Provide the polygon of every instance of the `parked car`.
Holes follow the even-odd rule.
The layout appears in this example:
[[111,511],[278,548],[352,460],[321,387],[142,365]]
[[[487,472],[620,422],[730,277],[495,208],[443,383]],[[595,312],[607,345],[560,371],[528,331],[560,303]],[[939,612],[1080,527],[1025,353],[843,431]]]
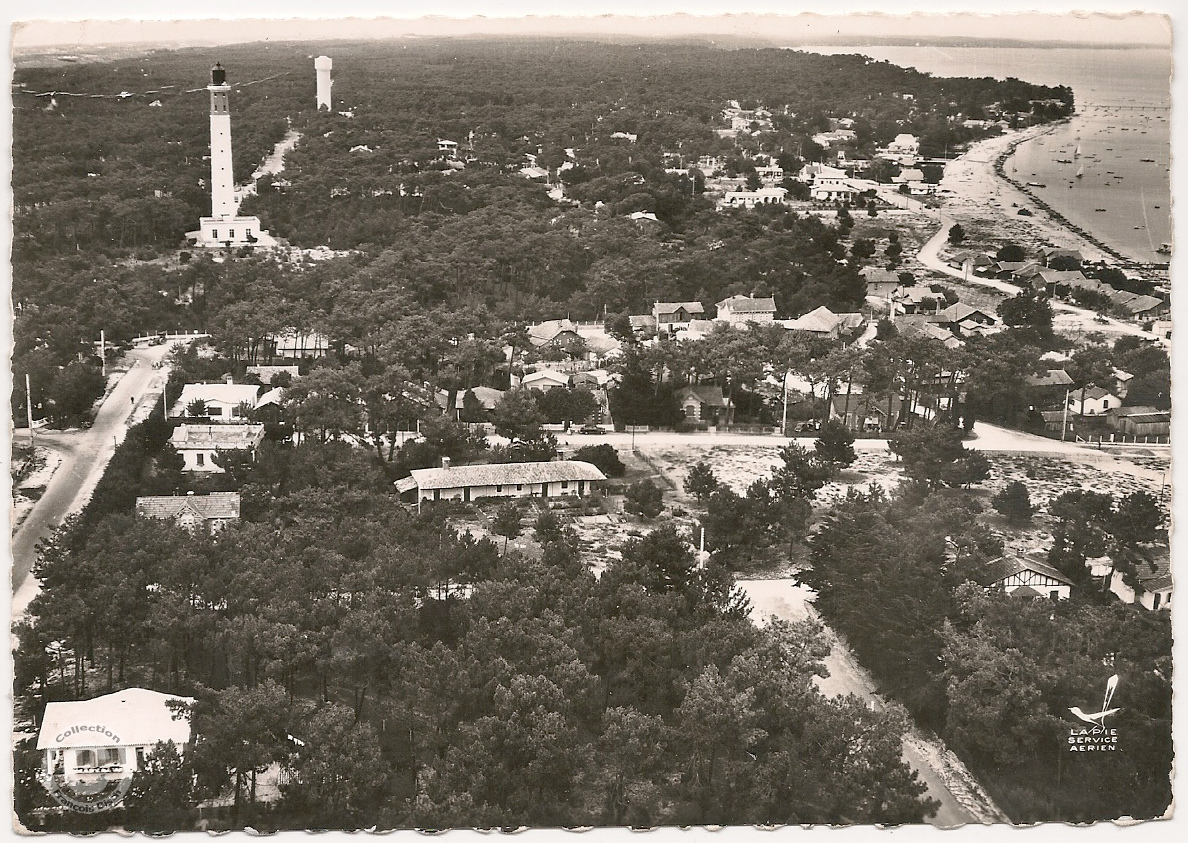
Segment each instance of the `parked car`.
[[600,435],[605,433],[604,429],[597,424],[587,423],[582,426],[579,431],[581,434],[594,435]]

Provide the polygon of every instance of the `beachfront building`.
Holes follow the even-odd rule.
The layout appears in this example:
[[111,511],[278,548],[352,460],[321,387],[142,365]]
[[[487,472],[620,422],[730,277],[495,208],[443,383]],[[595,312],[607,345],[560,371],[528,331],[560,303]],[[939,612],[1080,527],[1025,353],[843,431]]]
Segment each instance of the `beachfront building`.
[[146,762],[158,742],[172,742],[181,755],[187,751],[192,736],[189,716],[175,717],[169,702],[194,703],[194,698],[165,694],[142,688],[131,688],[87,700],[47,703],[37,741],[37,750],[43,754],[42,780],[46,786],[95,795],[146,768]]
[[537,462],[471,465],[453,467],[448,457],[442,457],[442,467],[412,470],[410,477],[396,481],[396,488],[401,494],[414,493],[418,508],[422,502],[449,500],[468,502],[487,497],[582,497],[598,489],[607,480],[602,472],[590,463],[568,460]]

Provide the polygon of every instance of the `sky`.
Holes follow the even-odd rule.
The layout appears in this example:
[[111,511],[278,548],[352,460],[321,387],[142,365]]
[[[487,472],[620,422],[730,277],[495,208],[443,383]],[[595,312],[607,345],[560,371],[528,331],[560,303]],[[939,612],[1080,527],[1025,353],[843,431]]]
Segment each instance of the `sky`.
[[[1125,15],[1132,4],[1099,0],[1092,7],[1115,13],[1079,16],[938,14],[976,8],[976,4],[920,0],[894,3],[885,0],[791,3],[786,0],[623,0],[513,0],[503,3],[457,0],[447,4],[425,0],[345,0],[331,5],[304,0],[257,0],[248,6],[256,22],[208,20],[210,5],[170,6],[155,0],[116,0],[98,5],[91,0],[9,0],[8,20],[36,21],[14,27],[14,47],[22,49],[50,45],[79,45],[120,42],[214,43],[263,39],[284,40],[310,37],[309,24],[292,17],[346,18],[318,25],[316,33],[321,39],[390,36],[412,32],[427,35],[525,31],[655,34],[695,34],[712,32],[812,40],[836,35],[1025,37],[1105,43],[1169,43],[1170,23],[1158,15]],[[1004,0],[995,4],[996,12],[1041,11],[1067,13],[1078,5]],[[1172,11],[1172,3],[1155,1],[1142,4],[1152,11]],[[850,11],[882,11],[880,15],[837,16]],[[931,17],[907,15],[904,10],[933,10]],[[817,14],[788,15],[799,10],[817,10]],[[679,15],[658,20],[644,16]],[[373,19],[380,16],[392,19],[378,24]]]

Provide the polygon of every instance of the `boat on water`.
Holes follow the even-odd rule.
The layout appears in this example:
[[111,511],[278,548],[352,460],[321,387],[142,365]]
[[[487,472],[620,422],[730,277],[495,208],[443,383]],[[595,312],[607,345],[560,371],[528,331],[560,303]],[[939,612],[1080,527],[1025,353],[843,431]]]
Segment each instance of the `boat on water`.
[[1056,159],[1056,162],[1061,164],[1072,163],[1071,159]]
[[1106,212],[1107,210],[1108,209],[1102,208],[1094,208],[1095,212]]
[[1035,182],[1027,182],[1026,184],[1030,187],[1045,188],[1046,184]]
[[1155,251],[1160,254],[1171,254],[1171,243],[1162,243],[1158,249]]
[[1078,169],[1075,175],[1077,179],[1083,178],[1084,172],[1084,168],[1083,163]]
[[1149,158],[1143,158],[1139,160],[1144,163],[1155,163],[1155,159]]

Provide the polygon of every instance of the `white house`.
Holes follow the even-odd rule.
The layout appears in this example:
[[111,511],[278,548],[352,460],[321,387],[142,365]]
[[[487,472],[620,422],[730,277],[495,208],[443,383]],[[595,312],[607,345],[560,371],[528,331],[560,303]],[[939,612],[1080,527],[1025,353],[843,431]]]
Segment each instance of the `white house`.
[[542,391],[547,391],[554,388],[563,388],[569,386],[569,377],[565,374],[546,369],[542,369],[525,375],[521,381],[520,386],[530,389],[536,389]]
[[726,193],[718,204],[718,208],[753,208],[759,205],[785,204],[787,190],[781,187],[768,187],[753,191],[740,190]]
[[843,170],[823,164],[806,164],[797,178],[809,184],[812,198],[819,201],[849,200],[860,191],[851,182]]
[[254,454],[264,437],[264,424],[216,425],[196,425],[182,424],[174,429],[170,443],[184,459],[184,471],[215,473],[223,473],[224,469],[215,463],[216,454],[220,451],[245,451]]
[[757,322],[773,322],[776,310],[774,299],[770,297],[756,298],[752,296],[735,295],[717,303],[717,319],[733,324],[741,324],[752,321]]
[[442,458],[442,467],[412,470],[410,477],[397,481],[395,486],[401,494],[414,491],[418,505],[424,501],[456,500],[469,501],[486,497],[555,497],[584,496],[607,479],[593,464],[580,461],[564,461],[488,464],[451,467],[449,458]]
[[49,787],[82,787],[92,792],[99,790],[103,784],[131,778],[136,771],[144,769],[146,760],[157,743],[171,741],[183,755],[191,739],[191,726],[187,716],[176,717],[167,704],[171,699],[193,705],[193,698],[164,694],[141,688],[132,688],[83,701],[51,702],[46,706],[36,747],[43,754],[43,782]]
[[294,359],[324,357],[329,349],[329,338],[317,332],[301,332],[294,329],[289,329],[277,335],[273,339],[275,346],[275,356],[285,359]]
[[1071,412],[1081,415],[1104,415],[1109,410],[1118,408],[1122,402],[1115,396],[1106,390],[1095,385],[1081,390],[1073,390],[1069,396],[1068,407]]
[[1110,590],[1124,602],[1139,605],[1151,611],[1165,609],[1170,611],[1173,587],[1169,565],[1165,562],[1155,564],[1157,569],[1153,571],[1143,562],[1137,563],[1138,572],[1135,578],[1138,584],[1137,589],[1127,584],[1121,571],[1113,570],[1110,582]]
[[235,384],[229,376],[226,382],[185,384],[178,400],[173,407],[170,414],[170,418],[179,418],[188,415],[188,409],[195,400],[205,404],[205,411],[202,416],[216,422],[245,423],[249,420],[244,410],[256,409],[259,386],[247,384]]
[[1051,599],[1069,599],[1072,582],[1052,566],[1040,560],[1023,557],[1004,557],[988,563],[978,578],[978,582],[988,591],[997,590],[1013,596],[1045,597]]
[[239,492],[215,492],[204,495],[196,495],[192,492],[184,495],[137,497],[135,510],[136,516],[171,521],[192,533],[200,532],[215,533],[230,523],[238,521],[240,516],[241,498]]
[[914,164],[919,154],[919,140],[913,135],[906,133],[901,133],[889,144],[883,154],[887,158],[895,160],[904,165]]

